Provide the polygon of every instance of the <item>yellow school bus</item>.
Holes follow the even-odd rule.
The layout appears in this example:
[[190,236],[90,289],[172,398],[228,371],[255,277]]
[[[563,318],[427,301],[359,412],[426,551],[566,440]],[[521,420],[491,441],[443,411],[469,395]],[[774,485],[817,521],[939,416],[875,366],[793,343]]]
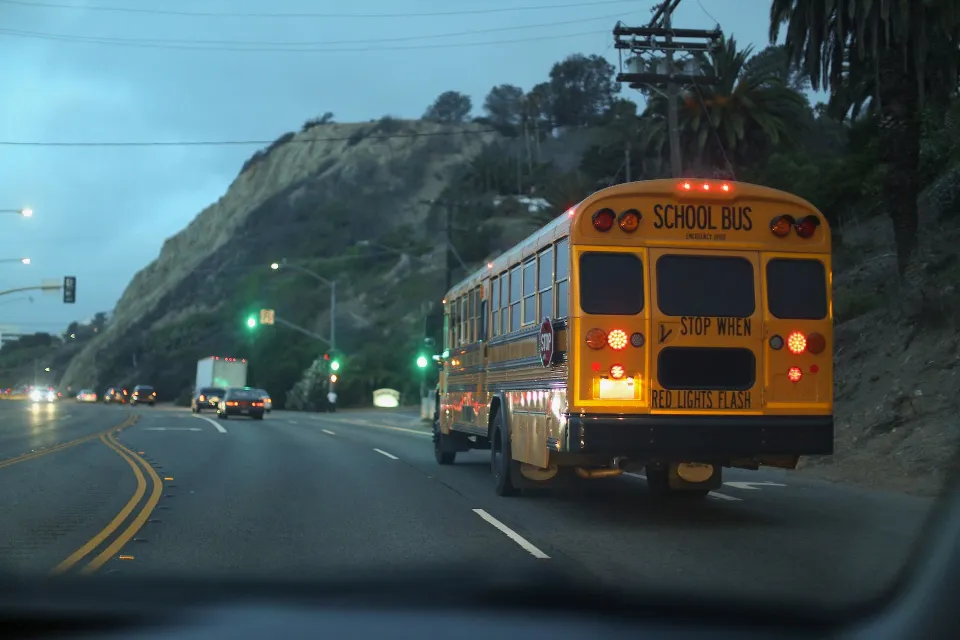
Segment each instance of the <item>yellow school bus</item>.
[[721,484],[722,468],[796,467],[800,456],[833,453],[833,362],[831,238],[827,219],[811,203],[785,192],[746,183],[696,179],[669,179],[626,183],[598,191],[453,287],[445,296],[445,342],[434,427],[434,448],[438,464],[452,464],[458,452],[489,448],[496,494],[506,496],[523,489],[555,486],[571,480],[615,476],[625,472],[645,472],[648,488],[658,495],[704,496]]

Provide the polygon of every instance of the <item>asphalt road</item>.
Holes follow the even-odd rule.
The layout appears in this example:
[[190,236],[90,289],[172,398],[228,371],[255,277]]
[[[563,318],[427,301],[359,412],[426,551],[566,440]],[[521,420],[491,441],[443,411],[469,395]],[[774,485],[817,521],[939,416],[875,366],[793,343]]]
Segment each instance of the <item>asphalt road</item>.
[[375,410],[324,414],[272,413],[263,421],[196,417],[182,409],[114,407],[63,402],[51,407],[0,401],[0,568],[21,572],[204,575],[314,576],[346,567],[382,570],[469,561],[493,571],[513,571],[530,563],[550,562],[613,586],[656,585],[693,590],[722,590],[730,594],[797,597],[836,603],[868,597],[904,567],[932,500],[871,492],[809,479],[796,472],[726,470],[725,487],[700,504],[662,504],[648,497],[642,476],[584,481],[584,492],[499,499],[492,490],[487,451],[461,454],[453,466],[441,467],[434,462],[429,433],[410,412]]

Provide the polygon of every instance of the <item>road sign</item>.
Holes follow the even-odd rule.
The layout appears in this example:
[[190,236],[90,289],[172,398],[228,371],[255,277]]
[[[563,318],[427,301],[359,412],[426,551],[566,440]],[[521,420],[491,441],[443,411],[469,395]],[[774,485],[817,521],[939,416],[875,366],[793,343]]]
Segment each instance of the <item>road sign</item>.
[[541,324],[538,336],[538,348],[542,366],[549,367],[553,362],[555,353],[554,334],[552,323],[549,317],[545,317]]
[[273,325],[275,322],[275,311],[272,309],[260,309],[260,324],[267,325]]
[[65,276],[63,282],[63,302],[69,304],[75,303],[76,299],[76,277],[72,276]]

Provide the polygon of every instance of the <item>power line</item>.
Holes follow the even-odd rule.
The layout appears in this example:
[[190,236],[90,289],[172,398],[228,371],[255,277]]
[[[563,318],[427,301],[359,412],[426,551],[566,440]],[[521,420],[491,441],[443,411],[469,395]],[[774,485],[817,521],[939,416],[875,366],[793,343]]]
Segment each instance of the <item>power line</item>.
[[[43,147],[181,147],[204,146],[252,146],[273,145],[277,140],[230,140],[208,141],[119,141],[115,142],[105,141],[55,142],[33,141],[10,141],[0,140],[0,146]],[[291,139],[284,144],[349,141],[354,139],[367,140],[379,140],[392,139],[497,133],[497,129],[489,128],[487,129],[469,129],[450,131],[366,135],[360,130],[348,136]]]
[[30,2],[23,0],[0,0],[0,4],[16,5],[28,7],[41,8],[72,9],[77,10],[191,17],[250,18],[338,18],[351,19],[410,18],[475,15],[526,11],[553,10],[567,8],[592,7],[607,5],[635,3],[635,0],[603,0],[588,2],[498,8],[432,12],[378,13],[332,13],[302,12],[296,13],[220,12],[184,11],[93,5],[76,5],[47,2]]
[[331,45],[353,45],[416,41],[441,38],[466,36],[553,27],[619,18],[623,13],[617,13],[594,17],[535,24],[521,25],[413,36],[325,41],[268,41],[246,40],[207,40],[185,39],[137,38],[102,36],[89,36],[0,28],[0,33],[17,36],[72,40],[105,44],[172,46],[186,46],[218,50],[221,45],[241,47],[245,50],[249,47],[281,47],[295,51],[302,50],[294,47],[327,47]]
[[33,39],[92,44],[99,44],[133,48],[172,50],[227,52],[325,53],[344,52],[366,52],[375,54],[385,51],[417,50],[459,48],[478,46],[491,46],[549,40],[554,40],[609,33],[609,29],[588,31],[566,34],[490,41],[445,43],[402,46],[374,46],[370,44],[360,47],[289,48],[251,47],[222,47],[152,44],[148,42],[137,42],[115,41],[102,38],[0,29],[0,35]]

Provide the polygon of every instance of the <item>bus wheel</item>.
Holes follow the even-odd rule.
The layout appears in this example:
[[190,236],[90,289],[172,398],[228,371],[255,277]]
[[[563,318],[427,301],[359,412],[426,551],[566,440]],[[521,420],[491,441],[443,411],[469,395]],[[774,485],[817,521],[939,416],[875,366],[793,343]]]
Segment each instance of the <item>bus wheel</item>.
[[499,410],[494,419],[494,425],[491,443],[491,467],[495,482],[495,490],[497,495],[503,497],[515,496],[519,493],[512,481],[511,473],[513,468],[509,434],[505,433],[502,414]]
[[442,433],[439,427],[439,422],[435,420],[433,424],[433,437],[435,458],[437,463],[441,465],[449,465],[455,463],[456,452],[447,450],[450,438],[450,436]]
[[653,469],[648,466],[645,472],[649,492],[655,496],[661,498],[668,498],[672,500],[687,500],[694,501],[706,498],[709,493],[710,489],[688,489],[682,490],[672,489],[669,485],[669,473],[666,468],[658,469]]

